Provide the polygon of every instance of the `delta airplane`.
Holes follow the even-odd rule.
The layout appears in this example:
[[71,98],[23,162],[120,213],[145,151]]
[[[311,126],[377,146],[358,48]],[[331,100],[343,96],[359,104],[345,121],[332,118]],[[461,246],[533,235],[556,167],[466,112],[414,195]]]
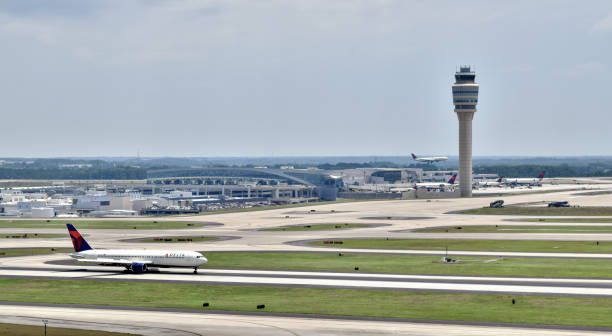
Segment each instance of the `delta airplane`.
[[421,188],[429,188],[427,189],[434,188],[443,188],[446,186],[455,185],[455,181],[457,177],[457,174],[453,174],[451,178],[446,182],[448,183],[438,183],[434,182],[424,183],[419,183],[415,184],[414,188],[416,189]]
[[121,266],[135,273],[141,273],[146,272],[151,267],[171,267],[194,268],[193,274],[197,274],[198,267],[204,264],[208,261],[203,255],[197,252],[189,251],[134,250],[97,250],[92,248],[81,235],[72,224],[66,224],[75,250],[70,256],[78,261],[90,263],[94,263],[105,266]]
[[500,186],[501,186],[503,182],[503,177],[501,176],[500,175],[496,181],[480,181],[475,183],[480,187]]
[[537,178],[516,178],[510,179],[506,178],[503,183],[506,185],[516,186],[517,185],[527,185],[531,186],[536,185],[540,185],[545,175],[545,171],[542,171]]
[[411,154],[414,161],[421,162],[429,163],[429,164],[441,161],[447,161],[448,159],[448,157],[418,157],[413,153]]

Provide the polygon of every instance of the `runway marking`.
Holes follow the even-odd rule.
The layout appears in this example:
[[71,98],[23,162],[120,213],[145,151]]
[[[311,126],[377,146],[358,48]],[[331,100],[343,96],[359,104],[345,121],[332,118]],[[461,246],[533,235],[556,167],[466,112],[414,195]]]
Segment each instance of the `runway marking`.
[[[9,308],[11,313],[17,311],[42,317],[47,317],[55,311],[55,315],[63,316],[84,313],[91,319],[103,320],[107,323],[118,323],[114,317],[130,315],[136,320],[141,323],[149,320],[157,322],[166,318],[171,318],[176,325],[181,325],[181,319],[191,322],[199,322],[205,328],[210,326],[210,321],[229,321],[228,325],[222,327],[224,332],[240,323],[256,325],[261,324],[249,322],[249,319],[264,320],[268,323],[284,323],[302,329],[307,325],[315,328],[319,326],[324,329],[311,329],[307,334],[323,334],[323,331],[331,332],[335,335],[353,335],[366,332],[370,334],[378,334],[381,326],[394,326],[381,334],[390,335],[396,335],[400,332],[416,329],[411,335],[471,335],[498,334],[511,335],[539,334],[544,335],[583,335],[608,334],[612,329],[604,327],[544,325],[466,321],[368,317],[356,316],[322,315],[260,312],[218,311],[197,311],[190,309],[130,307],[116,306],[104,306],[7,302],[0,302],[0,312],[4,306]],[[377,324],[377,329],[367,328],[373,323]],[[435,328],[426,333],[422,331],[428,328]],[[245,335],[238,330],[234,335]],[[470,328],[471,332],[466,333],[466,328]]]
[[[132,325],[126,325],[114,323],[109,323],[93,322],[81,320],[72,320],[60,318],[47,318],[50,327],[57,327],[73,329],[88,330],[98,330],[110,332],[117,332],[117,329],[121,329],[121,332],[132,334],[135,332],[151,334],[152,331],[166,335],[177,335],[176,332],[180,333],[180,335],[195,335],[202,336],[202,334],[178,329],[160,328],[140,326],[136,327]],[[0,320],[4,323],[31,325],[39,326],[41,322],[40,317],[24,316],[20,316],[0,315]]]
[[[206,283],[244,285],[293,286],[339,288],[352,288],[402,290],[501,293],[515,293],[541,295],[599,296],[612,297],[612,287],[587,287],[594,284],[606,284],[611,285],[612,281],[591,279],[580,280],[576,279],[554,279],[474,277],[412,276],[395,275],[398,279],[390,280],[374,276],[370,279],[354,279],[360,274],[349,274],[343,278],[327,278],[287,277],[288,274],[297,274],[301,272],[278,272],[277,277],[267,276],[263,274],[246,276],[228,274],[224,275],[203,275],[158,273],[154,274],[147,273],[139,274],[123,274],[99,272],[76,272],[72,273],[58,272],[18,270],[4,270],[1,276],[12,277],[50,278],[84,280],[147,281],[160,281],[194,283]],[[494,283],[503,281],[514,282],[510,284]],[[546,281],[554,284],[546,286]],[[562,286],[565,282],[569,286]]]

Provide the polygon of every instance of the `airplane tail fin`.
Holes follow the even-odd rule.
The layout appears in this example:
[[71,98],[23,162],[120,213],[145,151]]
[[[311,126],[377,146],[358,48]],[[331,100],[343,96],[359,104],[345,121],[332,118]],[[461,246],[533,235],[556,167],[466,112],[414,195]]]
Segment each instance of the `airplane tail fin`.
[[413,153],[411,153],[412,158],[415,159],[418,157]]
[[546,172],[544,171],[543,171],[539,174],[539,178],[541,181],[544,177]]
[[68,229],[69,234],[71,238],[75,251],[75,252],[79,252],[88,250],[92,250],[91,246],[90,246],[77,230],[72,224],[66,224]]
[[503,176],[499,176],[498,180],[496,181],[499,183],[501,183],[503,180]]
[[456,180],[457,174],[455,174],[449,179],[448,183],[450,184],[454,184],[455,180]]

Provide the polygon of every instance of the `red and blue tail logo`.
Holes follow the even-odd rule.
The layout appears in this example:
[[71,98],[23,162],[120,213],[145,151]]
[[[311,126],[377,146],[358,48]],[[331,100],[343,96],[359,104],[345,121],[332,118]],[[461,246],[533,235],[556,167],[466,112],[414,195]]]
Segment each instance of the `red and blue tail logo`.
[[454,184],[457,176],[455,173],[449,180],[448,183],[450,184]]
[[87,250],[91,250],[92,248],[90,246],[76,229],[72,224],[66,224],[72,241],[73,246],[76,252],[86,251]]
[[501,183],[503,181],[503,177],[501,176],[500,175],[497,181],[499,183]]
[[540,180],[544,178],[545,174],[545,171],[543,171],[539,174],[539,178]]
[[413,159],[416,159],[417,157],[413,152],[411,155]]

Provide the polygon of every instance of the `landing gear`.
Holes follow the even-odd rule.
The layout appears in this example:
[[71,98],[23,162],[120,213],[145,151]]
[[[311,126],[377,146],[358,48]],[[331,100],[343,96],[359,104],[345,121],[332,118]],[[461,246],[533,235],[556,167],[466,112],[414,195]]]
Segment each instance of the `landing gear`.
[[194,267],[193,275],[194,274],[198,274],[198,267]]

